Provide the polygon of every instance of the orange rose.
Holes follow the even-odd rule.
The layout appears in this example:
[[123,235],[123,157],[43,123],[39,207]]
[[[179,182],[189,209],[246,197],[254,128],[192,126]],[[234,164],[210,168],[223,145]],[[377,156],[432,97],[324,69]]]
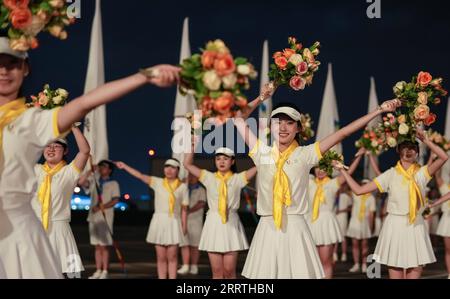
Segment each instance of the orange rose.
[[286,67],[288,63],[288,62],[287,58],[283,56],[280,56],[275,58],[275,63],[278,67],[278,68],[283,70],[287,68]]
[[426,105],[420,105],[416,107],[414,111],[414,117],[419,120],[424,120],[427,118],[428,118],[430,110],[428,106]]
[[407,122],[406,121],[406,118],[404,114],[403,114],[399,116],[398,117],[397,119],[400,124],[403,123]]
[[31,37],[30,44],[31,49],[35,49],[39,46],[39,42],[38,42],[37,38],[33,37],[32,39]]
[[219,113],[222,114],[224,114],[230,111],[234,103],[233,95],[229,92],[223,92],[221,96],[218,98],[214,100],[214,110]]
[[201,58],[201,62],[203,66],[204,67],[208,69],[213,67],[215,58],[216,58],[217,54],[216,52],[205,50],[202,55]]
[[430,113],[428,117],[424,120],[424,124],[427,126],[429,126],[435,122],[436,121],[436,117],[437,117],[434,113]]
[[293,50],[289,48],[287,48],[283,50],[283,52],[284,56],[288,59],[293,55],[297,53]]
[[427,72],[421,72],[423,71],[419,72],[417,79],[417,84],[421,86],[422,87],[426,87],[432,80],[432,76]]
[[10,16],[11,22],[13,27],[17,29],[24,29],[31,24],[32,19],[32,15],[31,11],[27,8],[23,9],[15,9],[11,12],[9,18]]
[[28,8],[29,0],[4,0],[3,2],[4,6],[11,10]]
[[363,138],[368,139],[369,138],[369,134],[365,133],[363,136]]
[[296,44],[295,46],[297,50],[301,50],[303,47],[301,43]]
[[216,59],[214,62],[214,68],[219,76],[225,76],[229,74],[234,72],[236,68],[233,58],[229,53],[220,53],[222,54],[218,54]]
[[274,53],[273,56],[274,59],[278,57],[283,56],[283,53],[279,51],[278,51]]
[[242,109],[242,108],[246,107],[248,102],[247,99],[241,96],[238,96],[236,101],[235,102],[236,105]]

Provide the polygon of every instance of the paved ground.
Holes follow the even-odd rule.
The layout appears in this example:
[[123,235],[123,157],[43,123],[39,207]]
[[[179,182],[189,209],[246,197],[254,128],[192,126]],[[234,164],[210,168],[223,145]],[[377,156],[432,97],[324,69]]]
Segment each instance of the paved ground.
[[[152,279],[157,278],[154,247],[149,244],[145,243],[145,239],[148,227],[144,225],[127,226],[123,225],[115,225],[115,236],[119,243],[126,262],[127,275],[121,272],[120,266],[113,251],[111,251],[112,260],[110,272],[110,278],[117,279]],[[82,278],[85,278],[95,271],[94,254],[93,247],[89,245],[88,226],[81,223],[77,223],[72,225],[73,230],[86,271],[82,274]],[[444,261],[443,243],[440,239],[435,249],[438,262],[426,267],[424,273],[423,278],[428,279],[438,279],[447,278]],[[340,262],[336,263],[335,278],[340,279],[364,279],[368,277],[364,274],[359,274],[349,273],[348,269],[352,266],[351,253],[348,253],[349,261],[344,263]],[[210,278],[210,270],[208,260],[206,253],[202,253],[200,258],[199,275],[195,276],[192,275],[180,276],[180,278]],[[239,255],[238,266],[238,273],[241,273],[242,268],[245,261],[246,251]],[[254,227],[247,227],[247,234],[249,238],[253,235]],[[382,278],[387,278],[386,268],[382,266]],[[375,239],[371,241],[371,252],[375,245]]]

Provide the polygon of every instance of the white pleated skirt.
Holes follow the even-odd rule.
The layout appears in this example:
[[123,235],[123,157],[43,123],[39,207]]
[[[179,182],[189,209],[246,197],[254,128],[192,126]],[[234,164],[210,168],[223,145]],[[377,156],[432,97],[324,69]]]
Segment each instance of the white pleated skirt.
[[184,237],[180,243],[180,247],[186,246],[197,247],[199,246],[202,231],[203,225],[203,215],[200,216],[202,217],[188,218],[187,224],[188,228],[188,232],[186,236],[184,236]]
[[450,237],[450,211],[447,211],[442,214],[442,215],[437,228],[436,234],[443,237]]
[[358,217],[351,217],[348,229],[346,235],[348,237],[359,240],[371,238],[372,234],[371,234],[369,222],[367,218],[364,218],[361,222]]
[[199,244],[199,250],[210,252],[223,253],[227,252],[247,250],[249,247],[244,228],[240,220],[237,212],[229,212],[227,222],[224,224],[218,212],[209,210],[207,214],[203,227]]
[[379,217],[375,217],[375,224],[374,231],[372,235],[372,237],[378,237],[380,233],[383,223],[382,219]]
[[341,229],[338,223],[335,213],[330,211],[320,211],[319,216],[316,221],[312,222],[311,215],[308,215],[307,221],[314,241],[317,246],[329,245],[338,243],[342,242],[342,236]]
[[316,279],[324,277],[324,273],[317,249],[306,221],[303,215],[283,215],[283,224],[281,230],[277,230],[274,224],[274,220],[272,216],[265,216],[261,217],[252,241],[243,270],[242,275],[247,278],[256,279]]
[[109,246],[113,245],[113,240],[111,234],[113,231],[113,219],[107,219],[107,223],[103,218],[98,220],[89,222],[89,226],[90,244],[94,246],[98,245],[105,246]]
[[345,211],[345,213],[341,213],[336,215],[336,217],[341,233],[342,236],[345,236],[346,233],[348,228],[348,215]]
[[24,279],[51,279],[62,278],[61,269],[59,262],[51,246],[48,238],[41,223],[35,214],[30,205],[10,210],[0,210],[0,278]]
[[146,242],[152,244],[165,246],[174,245],[179,245],[184,237],[183,235],[180,217],[171,216],[167,213],[154,213],[150,223],[146,239]]
[[70,225],[69,221],[51,221],[47,233],[48,237],[51,245],[60,263],[61,271],[63,273],[78,273],[84,270],[79,252]]
[[425,225],[423,217],[418,213],[415,224],[409,225],[409,215],[396,215],[388,214],[383,224],[373,257],[376,262],[393,267],[404,268],[402,269],[412,268],[432,263],[436,261],[429,235]]

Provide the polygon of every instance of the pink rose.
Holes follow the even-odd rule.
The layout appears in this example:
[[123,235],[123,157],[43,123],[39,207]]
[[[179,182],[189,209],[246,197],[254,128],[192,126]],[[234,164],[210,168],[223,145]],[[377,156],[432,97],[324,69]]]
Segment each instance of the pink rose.
[[304,62],[299,63],[296,68],[296,70],[297,74],[301,75],[305,74],[308,70],[308,66],[306,62],[302,61]]
[[297,91],[299,90],[303,90],[305,87],[306,83],[304,79],[302,77],[298,76],[293,76],[290,80],[289,84],[291,88]]

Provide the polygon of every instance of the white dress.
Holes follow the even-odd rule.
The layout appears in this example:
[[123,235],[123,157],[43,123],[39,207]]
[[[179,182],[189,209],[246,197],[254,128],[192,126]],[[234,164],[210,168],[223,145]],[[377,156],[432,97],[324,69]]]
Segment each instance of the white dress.
[[187,185],[182,182],[174,192],[175,200],[173,215],[170,215],[169,210],[169,192],[164,187],[162,178],[152,176],[150,180],[150,187],[155,191],[154,208],[154,213],[151,220],[146,238],[146,242],[148,243],[165,246],[173,245],[177,245],[183,242],[183,235],[181,221],[181,212],[182,206],[189,206],[189,198]]
[[315,244],[318,246],[335,244],[341,242],[343,237],[336,215],[333,210],[335,206],[336,196],[340,186],[337,178],[334,178],[323,184],[323,190],[325,198],[325,203],[320,204],[318,217],[314,222],[312,219],[314,200],[314,196],[317,190],[317,186],[314,180],[310,180],[309,185],[309,196],[310,212],[307,217],[307,222],[311,231]]
[[342,236],[345,236],[348,226],[348,213],[347,211],[336,214],[338,209],[339,210],[345,210],[352,205],[352,201],[351,197],[347,194],[345,193],[341,193],[339,197],[338,203],[335,209],[336,218],[341,232]]
[[[409,187],[403,176],[399,174],[395,168],[391,168],[373,180],[378,186],[380,192],[388,192],[389,194],[387,205],[387,211],[388,215],[383,224],[374,253],[374,259],[379,263],[393,267],[404,268],[411,268],[435,262],[436,261],[431,242],[422,214],[424,208],[422,207],[417,211],[415,222],[409,225]],[[427,166],[423,166],[415,175],[415,180],[422,193],[423,198],[425,198],[425,189],[427,184],[431,178],[428,172]]]
[[[91,198],[91,204],[87,220],[89,224],[90,245],[94,245],[109,246],[113,245],[113,241],[111,233],[113,233],[114,211],[114,206],[104,210],[105,217],[100,210],[94,213],[91,209],[98,205],[98,195],[93,177],[92,175],[90,178],[89,191]],[[120,191],[119,184],[114,180],[109,180],[98,185],[102,188],[102,203],[106,204],[114,199],[120,198]]]
[[364,239],[368,239],[372,236],[370,228],[369,218],[369,214],[376,212],[375,199],[371,193],[366,199],[364,203],[365,207],[365,212],[362,221],[359,217],[362,203],[363,203],[363,197],[353,194],[353,204],[351,213],[351,217],[346,236],[351,238],[360,240]]
[[43,149],[47,144],[60,135],[57,125],[57,117],[58,109],[50,110],[43,110],[35,108],[30,108],[10,124],[3,129],[3,152],[0,159],[0,278],[62,278],[61,269],[59,261],[55,255],[42,225],[31,207],[31,201],[36,191],[36,177],[34,171],[34,165],[41,156]]
[[[443,213],[439,222],[437,229],[436,234],[443,237],[450,237],[450,201],[447,201],[441,205],[441,209]],[[449,192],[450,192],[450,190],[449,185],[445,184],[440,187],[440,192],[442,196]]]
[[324,278],[324,273],[317,249],[306,221],[305,216],[309,209],[308,198],[309,170],[318,164],[321,155],[318,143],[307,146],[300,146],[294,150],[284,165],[283,168],[289,180],[291,191],[291,205],[283,208],[282,225],[280,231],[275,227],[273,215],[273,180],[276,170],[275,161],[271,154],[271,148],[259,141],[249,154],[258,169],[257,184],[258,199],[257,204],[257,212],[261,217],[252,241],[243,270],[242,275],[248,278],[263,279],[292,278]]
[[[198,247],[200,242],[203,225],[204,211],[204,207],[192,213],[189,213],[187,222],[188,230],[187,236],[185,236],[180,244],[181,247],[185,246]],[[194,207],[197,203],[202,202],[206,202],[206,190],[198,184],[196,188],[189,191],[189,208]]]
[[248,184],[245,171],[237,174],[233,174],[227,181],[227,190],[228,194],[227,201],[227,221],[224,225],[218,210],[219,190],[220,180],[215,177],[215,173],[210,172],[206,170],[202,170],[199,180],[206,187],[207,196],[208,210],[201,235],[199,246],[199,250],[210,252],[223,253],[237,251],[247,250],[249,247],[244,228],[239,218],[238,211],[240,204],[240,199],[241,189]]
[[[80,175],[80,170],[72,163],[65,166],[52,177],[51,190],[51,204],[49,214],[49,226],[47,232],[51,245],[55,253],[59,260],[62,273],[78,273],[84,270],[74,237],[70,226],[71,214],[71,208],[70,204],[72,195]],[[35,171],[39,187],[45,178],[46,174],[43,170],[41,164],[36,164]],[[38,218],[42,221],[41,216],[41,205],[36,194],[32,202],[32,206]]]

